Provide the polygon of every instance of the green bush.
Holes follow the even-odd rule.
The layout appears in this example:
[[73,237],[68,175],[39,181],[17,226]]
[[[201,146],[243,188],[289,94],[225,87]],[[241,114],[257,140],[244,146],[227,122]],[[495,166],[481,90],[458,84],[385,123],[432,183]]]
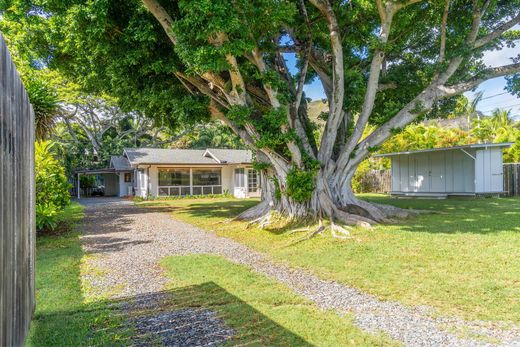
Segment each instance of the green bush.
[[70,204],[70,195],[68,190],[71,186],[68,182],[63,168],[58,161],[52,154],[53,143],[46,141],[42,141],[35,144],[35,163],[36,197],[36,224],[39,231],[47,229],[52,230],[57,226],[57,218],[58,212],[62,211],[66,206]]
[[295,201],[299,203],[303,203],[311,199],[315,186],[315,173],[311,171],[303,171],[296,168],[292,168],[289,172],[287,176],[287,181],[286,194],[290,197]]

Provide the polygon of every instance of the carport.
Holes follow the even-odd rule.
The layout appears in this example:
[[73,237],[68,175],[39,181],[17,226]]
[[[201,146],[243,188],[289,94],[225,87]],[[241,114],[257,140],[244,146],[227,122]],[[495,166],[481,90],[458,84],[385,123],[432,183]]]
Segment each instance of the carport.
[[[76,177],[74,186],[75,194],[79,200],[82,194],[81,192],[80,177],[83,175],[96,175],[98,180],[99,181],[103,180],[104,190],[104,196],[117,196],[122,197],[134,195],[134,171],[127,159],[121,156],[112,156],[108,168],[90,169],[76,170]],[[85,191],[82,196],[90,196],[89,191]]]
[[76,176],[75,189],[77,198],[79,199],[86,196],[92,196],[92,191],[88,190],[94,188],[83,188],[83,193],[82,191],[80,177],[83,176],[96,176],[96,181],[103,181],[104,191],[104,196],[119,196],[119,176],[115,169],[111,168],[104,168],[100,169],[92,169],[80,170],[76,171]]

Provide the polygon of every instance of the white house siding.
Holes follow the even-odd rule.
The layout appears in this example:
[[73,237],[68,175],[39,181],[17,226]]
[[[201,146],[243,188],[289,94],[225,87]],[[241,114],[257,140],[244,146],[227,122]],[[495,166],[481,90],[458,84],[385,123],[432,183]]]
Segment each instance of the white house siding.
[[140,168],[135,171],[134,177],[135,179],[135,195],[140,197],[142,198],[146,198],[147,196],[147,187],[148,183],[147,174],[146,168]]
[[[260,191],[249,193],[247,191],[248,183],[247,179],[250,168],[245,165],[203,165],[188,167],[190,166],[168,165],[152,165],[150,166],[140,166],[138,169],[144,173],[135,175],[135,179],[136,195],[145,198],[147,197],[146,187],[149,183],[149,194],[154,197],[159,196],[159,169],[165,169],[180,168],[193,170],[198,169],[221,169],[221,193],[228,192],[239,198],[246,197],[255,197],[260,196]],[[243,168],[245,172],[245,190],[244,194],[235,195],[234,178],[234,173],[236,168]],[[146,175],[148,171],[149,177],[148,181]],[[120,179],[124,179],[123,175]]]
[[[466,153],[459,149],[435,152],[431,152],[397,155],[392,157],[392,192],[415,193],[475,193],[475,163],[471,156],[475,156],[476,151],[472,149],[467,149]],[[501,153],[500,148],[497,152]]]
[[491,148],[486,150],[477,150],[476,155],[475,169],[476,175],[476,191],[480,193],[483,192],[503,192],[503,173],[502,150],[499,148]]
[[225,166],[223,167],[222,168],[222,178],[221,176],[222,184],[222,191],[223,193],[227,191],[231,194],[233,194],[233,178],[234,168],[237,166]]
[[[119,197],[129,196],[133,194],[131,189],[132,185],[133,178],[132,176],[130,182],[125,182],[124,180],[125,176],[125,172],[120,172],[119,174],[118,172],[119,188]],[[133,176],[132,172],[131,175]]]

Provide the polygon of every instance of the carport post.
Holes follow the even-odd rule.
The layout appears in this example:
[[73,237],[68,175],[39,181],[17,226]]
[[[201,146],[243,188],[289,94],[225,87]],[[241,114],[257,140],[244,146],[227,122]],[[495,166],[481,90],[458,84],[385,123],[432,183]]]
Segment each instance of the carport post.
[[80,199],[80,173],[77,173],[77,198]]

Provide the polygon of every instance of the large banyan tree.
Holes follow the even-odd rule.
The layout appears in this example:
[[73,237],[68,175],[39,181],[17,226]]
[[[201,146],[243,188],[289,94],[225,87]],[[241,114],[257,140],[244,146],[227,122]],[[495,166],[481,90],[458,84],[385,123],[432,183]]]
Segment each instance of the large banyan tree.
[[[404,214],[402,210],[361,201],[353,194],[351,183],[356,167],[390,137],[408,124],[427,115],[448,110],[455,97],[491,78],[508,75],[513,83],[520,68],[519,57],[506,66],[490,67],[482,63],[483,52],[511,45],[520,37],[514,26],[520,22],[520,0],[178,0],[104,0],[36,1],[18,0],[4,15],[4,19],[17,18],[31,24],[35,30],[29,32],[49,67],[58,69],[83,85],[85,89],[106,92],[119,98],[122,107],[140,110],[165,124],[202,121],[209,115],[224,122],[257,154],[258,166],[265,170],[262,202],[241,217],[258,219],[275,210],[292,218],[325,218],[347,224],[365,225],[385,221]],[[316,127],[308,117],[304,86],[315,79],[321,83],[329,107],[321,137],[316,135]],[[295,66],[287,66],[288,55],[297,57]],[[370,134],[365,131],[369,125],[376,126]]]

